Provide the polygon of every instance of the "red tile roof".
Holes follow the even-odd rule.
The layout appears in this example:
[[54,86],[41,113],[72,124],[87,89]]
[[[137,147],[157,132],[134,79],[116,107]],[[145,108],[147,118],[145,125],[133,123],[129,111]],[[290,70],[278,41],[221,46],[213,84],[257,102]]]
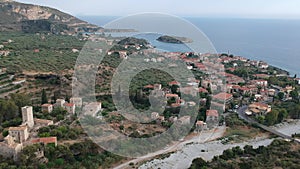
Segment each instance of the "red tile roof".
[[205,89],[201,87],[200,89],[199,87],[199,92],[202,93],[207,93],[209,92]]
[[227,100],[233,97],[233,95],[232,94],[224,93],[220,93],[218,94],[213,96],[213,98],[220,100]]
[[202,121],[197,121],[196,124],[197,126],[201,126],[204,125],[204,122]]
[[217,110],[207,110],[206,112],[206,116],[211,116],[218,117],[219,115]]
[[176,97],[174,98],[180,97],[176,94],[166,94],[166,97]]
[[250,91],[252,89],[245,87],[240,87],[240,89],[238,90],[245,91]]
[[52,106],[52,104],[43,104],[42,107],[48,107]]
[[33,143],[45,143],[43,144],[56,143],[57,141],[57,137],[47,137],[43,138],[38,138],[30,141]]
[[149,89],[153,89],[155,87],[152,85],[147,85],[145,86],[144,87],[144,88]]
[[73,103],[65,103],[64,106],[68,107],[72,107],[76,105]]
[[169,82],[170,87],[172,85],[180,85],[180,83],[176,81],[173,81]]

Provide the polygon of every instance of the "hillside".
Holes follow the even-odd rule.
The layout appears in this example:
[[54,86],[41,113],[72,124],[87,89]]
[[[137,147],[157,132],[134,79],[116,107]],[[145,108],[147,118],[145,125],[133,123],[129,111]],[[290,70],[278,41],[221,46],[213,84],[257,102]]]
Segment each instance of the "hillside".
[[93,32],[98,31],[103,29],[99,27],[91,24],[90,24],[75,17],[52,8],[41,6],[21,3],[9,0],[0,0],[0,31],[18,31],[27,33],[46,32],[51,32],[57,34],[61,33],[65,33],[70,34],[78,32]]

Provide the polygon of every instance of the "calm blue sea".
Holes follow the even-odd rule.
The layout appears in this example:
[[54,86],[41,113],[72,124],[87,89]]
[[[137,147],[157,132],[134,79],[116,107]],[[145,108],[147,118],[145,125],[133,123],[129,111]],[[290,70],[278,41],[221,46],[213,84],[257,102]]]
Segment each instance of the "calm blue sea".
[[[297,74],[300,75],[300,20],[286,20],[264,19],[232,19],[202,18],[191,18],[184,18],[191,22],[204,32],[212,42],[219,53],[223,52],[227,54],[228,50],[231,54],[240,55],[252,59],[265,61],[273,65],[284,69],[290,72],[291,75]],[[91,23],[102,26],[111,21],[119,17],[102,16],[98,17],[94,16],[81,16],[80,18]],[[159,43],[153,45],[160,45]]]

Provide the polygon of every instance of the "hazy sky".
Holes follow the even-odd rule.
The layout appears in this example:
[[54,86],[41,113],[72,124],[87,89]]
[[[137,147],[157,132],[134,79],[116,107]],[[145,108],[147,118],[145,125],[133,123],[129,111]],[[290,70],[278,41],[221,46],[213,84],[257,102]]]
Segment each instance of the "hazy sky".
[[106,15],[121,16],[145,12],[159,12],[182,16],[219,17],[257,18],[281,18],[300,19],[300,0],[16,0],[22,2],[37,4],[53,7],[63,11],[78,16],[87,15],[108,16]]

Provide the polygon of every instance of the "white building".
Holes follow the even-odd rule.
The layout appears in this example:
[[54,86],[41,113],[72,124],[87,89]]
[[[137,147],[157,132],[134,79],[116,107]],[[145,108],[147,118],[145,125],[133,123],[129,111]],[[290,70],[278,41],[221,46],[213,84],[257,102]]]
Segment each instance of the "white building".
[[62,107],[63,108],[65,103],[66,103],[64,99],[57,99],[55,105],[54,103],[54,107]]
[[100,110],[101,110],[102,106],[101,102],[94,102],[90,103],[84,106],[83,111],[85,115],[90,115],[94,117],[95,117]]
[[71,114],[75,114],[75,104],[73,103],[65,103],[64,105],[64,109],[69,113]]
[[155,112],[152,112],[151,115],[151,120],[157,120],[159,116],[159,113]]
[[47,113],[51,113],[53,110],[53,105],[51,104],[44,104],[40,107],[42,107],[42,112]]
[[30,129],[31,128],[34,126],[33,114],[33,111],[32,106],[26,106],[21,108],[22,112],[23,125],[27,125]]
[[82,107],[82,98],[77,97],[73,97],[71,98],[70,99],[70,103],[76,104],[74,105],[77,107]]
[[9,130],[9,136],[13,137],[15,142],[22,143],[26,141],[28,139],[29,135],[28,129],[27,126],[22,126],[18,127],[10,127]]
[[190,124],[191,118],[190,116],[182,116],[184,117],[180,117],[178,120],[179,123],[183,125],[185,125]]

